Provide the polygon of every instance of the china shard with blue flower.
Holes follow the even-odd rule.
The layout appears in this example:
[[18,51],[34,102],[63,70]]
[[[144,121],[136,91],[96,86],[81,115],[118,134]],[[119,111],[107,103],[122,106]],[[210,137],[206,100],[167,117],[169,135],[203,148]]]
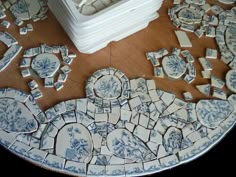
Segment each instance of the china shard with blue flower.
[[92,156],[93,145],[91,136],[88,130],[81,124],[71,124],[64,126],[59,132],[57,136],[56,149],[56,153],[57,155],[65,158],[68,160],[70,160],[78,162],[85,162],[85,159],[89,157],[91,158]]
[[228,71],[228,73],[226,75],[226,79],[225,77],[227,87],[229,90],[235,93],[236,93],[236,70],[232,70]]
[[143,142],[138,138],[133,135],[127,130],[120,129],[116,129],[109,134],[107,138],[107,145],[110,151],[114,153],[117,157],[134,161],[145,161],[149,159],[151,157],[150,156],[154,158],[155,156]]
[[179,11],[178,16],[181,22],[187,24],[197,24],[201,23],[202,17],[200,13],[197,9],[185,8],[183,8],[183,9]]
[[40,78],[44,78],[51,77],[56,73],[60,66],[60,61],[56,55],[45,53],[41,54],[40,54],[33,59],[31,65],[32,69],[38,74]]
[[209,128],[215,128],[223,121],[229,117],[233,110],[233,108],[229,102],[228,101],[220,100],[202,100],[198,102],[196,106],[196,110],[198,117],[199,121],[205,126]]
[[33,132],[37,130],[38,126],[37,122],[32,114],[25,105],[24,105],[20,102],[17,101],[13,99],[7,98],[0,98],[0,129],[4,130],[8,132],[28,133],[29,133]]
[[167,152],[171,154],[174,154],[180,150],[178,149],[180,149],[183,136],[181,131],[178,129],[174,127],[170,127],[167,131],[164,136],[164,146]]
[[178,56],[174,55],[170,55],[172,56],[168,56],[164,57],[162,63],[165,74],[169,77],[175,79],[177,79],[184,75],[187,69],[186,64],[184,60]]
[[120,96],[121,94],[121,83],[119,79],[115,76],[106,75],[101,78],[97,80],[94,86],[95,94],[101,98],[106,99],[114,99]]
[[233,24],[227,28],[225,34],[226,43],[231,52],[236,56],[236,24]]

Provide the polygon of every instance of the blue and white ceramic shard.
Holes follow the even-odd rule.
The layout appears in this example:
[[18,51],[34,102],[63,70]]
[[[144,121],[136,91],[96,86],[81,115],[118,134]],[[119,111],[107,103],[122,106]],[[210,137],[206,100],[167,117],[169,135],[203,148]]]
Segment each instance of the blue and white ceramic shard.
[[187,69],[187,68],[186,64],[184,60],[178,56],[174,55],[170,55],[172,56],[168,56],[164,57],[162,62],[163,68],[165,72],[165,74],[169,77],[173,79],[177,79],[181,77],[183,75],[184,75]]
[[37,130],[38,126],[37,122],[32,114],[25,105],[20,102],[13,99],[7,98],[0,98],[0,129],[2,129],[8,132],[14,132],[29,133]]
[[236,70],[230,70],[226,75],[226,84],[228,89],[233,92],[236,93]]
[[86,158],[91,157],[92,157],[93,144],[91,136],[88,130],[81,124],[76,123],[74,124],[69,124],[63,127],[59,132],[57,136],[56,147],[56,154],[68,160],[70,160],[78,162],[84,162]]
[[32,69],[38,74],[40,78],[44,78],[51,77],[56,73],[60,66],[60,61],[57,56],[52,54],[44,53],[45,54],[40,54],[33,59],[31,65]]
[[187,8],[183,8],[183,9],[179,11],[178,16],[181,22],[187,24],[199,24],[201,22],[202,18],[201,14],[200,13],[197,9]]
[[231,105],[228,101],[218,100],[202,100],[197,103],[196,110],[198,117],[199,121],[205,126],[209,128],[216,128],[223,120],[227,119],[233,110],[233,108]]

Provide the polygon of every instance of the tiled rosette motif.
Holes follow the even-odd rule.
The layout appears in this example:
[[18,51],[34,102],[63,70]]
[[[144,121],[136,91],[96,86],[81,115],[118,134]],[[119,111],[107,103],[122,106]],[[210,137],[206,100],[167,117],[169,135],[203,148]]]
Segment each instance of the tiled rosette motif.
[[[68,76],[71,71],[71,70],[69,66],[73,61],[76,56],[75,54],[69,53],[68,47],[64,46],[47,46],[46,44],[42,44],[41,46],[33,48],[26,49],[24,52],[23,58],[21,60],[19,65],[21,69],[21,73],[23,77],[35,77],[35,75],[44,80],[44,87],[49,88],[53,87],[58,91],[63,88],[64,84],[68,78]],[[34,80],[27,84],[33,92],[32,95],[36,98],[38,98],[42,96],[41,92],[38,90],[34,93],[33,90],[38,88],[38,85],[35,80]]]
[[[218,20],[217,15],[223,11],[223,10],[220,6],[216,5],[210,6],[205,0],[197,1],[189,0],[187,0],[183,2],[178,4],[174,4],[168,11],[168,14],[172,22],[176,27],[186,31],[189,32],[194,32],[198,38],[202,37],[205,34],[206,37],[215,37],[215,33],[216,29],[215,28],[218,24]],[[213,15],[210,14],[209,11],[213,12]]]
[[123,1],[121,0],[73,0],[74,3],[79,12],[84,15],[91,15],[95,14],[100,11],[120,1]]
[[182,50],[178,48],[173,48],[171,54],[164,48],[161,49],[156,51],[147,52],[146,55],[146,59],[150,61],[154,68],[154,76],[160,78],[164,78],[165,76],[170,79],[176,80],[177,79],[182,79],[186,82],[188,83],[192,83],[195,79],[197,75],[196,74],[196,68],[194,64],[195,60],[191,53],[187,50]]
[[7,32],[0,32],[0,42],[1,42],[8,47],[7,51],[1,56],[0,61],[0,72],[4,70],[13,60],[18,54],[21,50],[22,48],[19,44],[18,46],[18,41],[10,34]]
[[[236,95],[231,95],[225,100],[201,100],[197,103],[185,102],[175,97],[175,95],[156,88],[154,80],[147,80],[143,78],[138,78],[130,80],[119,70],[112,68],[106,68],[97,71],[89,78],[86,87],[87,98],[70,100],[61,102],[43,112],[37,105],[32,96],[14,89],[0,89],[0,111],[4,112],[0,117],[0,143],[14,153],[36,164],[55,171],[77,176],[138,176],[159,172],[183,164],[200,156],[218,142],[234,125],[236,121]],[[20,124],[17,130],[15,123]],[[124,95],[124,90],[129,93]],[[26,111],[27,106],[30,111]]]

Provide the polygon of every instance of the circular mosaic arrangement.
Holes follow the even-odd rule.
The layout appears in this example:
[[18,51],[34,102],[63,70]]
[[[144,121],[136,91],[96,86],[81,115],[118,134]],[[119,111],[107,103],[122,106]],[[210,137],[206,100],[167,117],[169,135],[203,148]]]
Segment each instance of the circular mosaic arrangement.
[[[182,101],[173,94],[156,88],[155,81],[142,78],[128,79],[122,71],[110,67],[98,70],[90,76],[85,85],[86,98],[81,98],[60,102],[43,112],[35,100],[41,96],[34,80],[27,84],[31,90],[31,95],[13,88],[0,88],[0,144],[21,157],[46,168],[71,175],[80,176],[135,176],[151,174],[175,167],[195,159],[206,152],[225,136],[228,131],[232,129],[236,122],[236,94],[227,95],[221,90],[225,85],[223,81],[213,76],[211,78],[211,84],[202,85],[197,88],[203,93],[208,96],[212,85],[214,89],[214,95],[221,99],[201,100],[196,103]],[[224,12],[217,6],[212,7],[214,14],[219,14],[219,20],[213,16],[206,15],[205,0],[186,0],[186,3],[179,4],[170,9],[169,13],[175,25],[179,22],[183,30],[194,31],[201,25],[217,26],[216,33],[216,40],[222,55],[221,59],[233,69],[235,69],[236,40],[236,28],[235,24],[236,8]],[[58,91],[67,78],[70,69],[68,66],[76,55],[69,54],[66,46],[47,46],[43,45],[25,50],[24,57],[20,63],[22,77],[28,77],[31,73],[30,68],[41,78],[45,80],[45,87],[55,87]],[[169,78],[176,79],[183,77],[187,83],[191,83],[197,75],[193,57],[188,50],[182,51],[175,47],[170,56],[165,48],[155,52],[148,52],[146,55],[154,67],[155,76],[162,77],[165,73]],[[23,19],[36,18],[41,12],[45,0],[20,0],[10,7],[16,17]],[[0,61],[0,71],[5,68],[21,49],[14,38],[5,32],[0,34],[0,40],[10,48]],[[226,74],[226,86],[231,92],[236,93],[236,70],[231,70]],[[206,59],[199,59],[205,70],[210,69]],[[61,72],[56,84],[52,79],[57,72]],[[65,65],[62,66],[57,54],[61,53]],[[213,58],[214,50],[207,50],[207,55]],[[81,1],[82,6],[87,3],[93,1]],[[212,32],[207,28],[206,33],[211,36]],[[162,68],[158,67],[162,58]],[[186,60],[180,58],[180,53]],[[16,9],[22,6],[21,11]]]
[[[91,88],[87,93],[88,98],[70,100],[61,102],[43,112],[39,107],[32,96],[11,88],[5,89],[0,89],[0,143],[11,151],[24,158],[44,167],[72,175],[93,176],[131,176],[151,174],[185,163],[196,158],[216,144],[236,123],[236,112],[234,108],[236,101],[236,96],[232,95],[226,100],[202,100],[197,103],[185,102],[177,98],[171,93],[156,89],[154,80],[148,80],[140,78],[130,80],[119,70],[112,68],[97,70],[87,81],[86,89]],[[128,96],[123,96],[127,90]]]

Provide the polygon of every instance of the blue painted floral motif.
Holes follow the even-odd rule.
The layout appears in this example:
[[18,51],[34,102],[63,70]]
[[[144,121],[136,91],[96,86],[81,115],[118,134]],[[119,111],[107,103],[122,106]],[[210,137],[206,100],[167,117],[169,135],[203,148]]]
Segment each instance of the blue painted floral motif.
[[43,78],[52,77],[59,68],[60,64],[60,62],[58,58],[55,55],[51,54],[40,54],[32,60],[32,62],[31,66],[34,71],[39,75],[39,77]]
[[174,55],[169,56],[165,57],[164,57],[162,62],[163,66],[163,68],[168,77],[173,78],[173,79],[180,78],[186,71],[186,65],[185,61],[178,56]]
[[15,4],[10,7],[11,13],[15,16],[13,17],[18,18],[20,14],[28,13],[28,11],[29,5],[24,1],[26,0],[19,0],[19,1],[15,3]]
[[233,109],[229,102],[228,101],[220,100],[202,100],[200,101],[199,101],[196,107],[196,111],[198,116],[199,121],[205,126],[209,128],[216,128],[220,123],[221,122],[227,118],[233,110]]
[[226,33],[226,43],[231,52],[235,55],[236,55],[236,25],[231,25],[231,26],[227,28]]
[[189,8],[185,8],[181,10],[180,11],[178,14],[180,21],[186,24],[191,24],[200,23],[202,19],[200,12],[194,9]]
[[6,98],[2,98],[4,99],[0,99],[0,129],[2,129],[8,132],[18,132],[29,133],[34,131],[37,130],[38,127],[37,122],[29,111],[26,106],[19,102],[12,99]]
[[182,136],[182,132],[178,129],[174,127],[170,127],[167,131],[164,136],[164,146],[167,152],[173,154],[177,153],[179,150],[181,146],[182,138],[183,138]]
[[115,76],[109,75],[105,75],[96,82],[94,87],[95,91],[95,92],[100,98],[107,99],[113,99],[119,97],[121,93],[121,81]]
[[85,159],[91,155],[92,151],[92,140],[90,135],[88,131],[85,127],[80,124],[70,124],[61,129],[61,130],[58,135],[57,139],[56,150],[56,154],[57,154],[69,160],[75,161],[78,162],[84,162]]
[[141,140],[132,135],[129,131],[120,129],[117,129],[113,131],[108,135],[107,140],[109,150],[113,152],[117,157],[125,159],[136,160],[142,161],[149,160],[150,156],[148,155],[154,156],[154,155],[146,146]]

